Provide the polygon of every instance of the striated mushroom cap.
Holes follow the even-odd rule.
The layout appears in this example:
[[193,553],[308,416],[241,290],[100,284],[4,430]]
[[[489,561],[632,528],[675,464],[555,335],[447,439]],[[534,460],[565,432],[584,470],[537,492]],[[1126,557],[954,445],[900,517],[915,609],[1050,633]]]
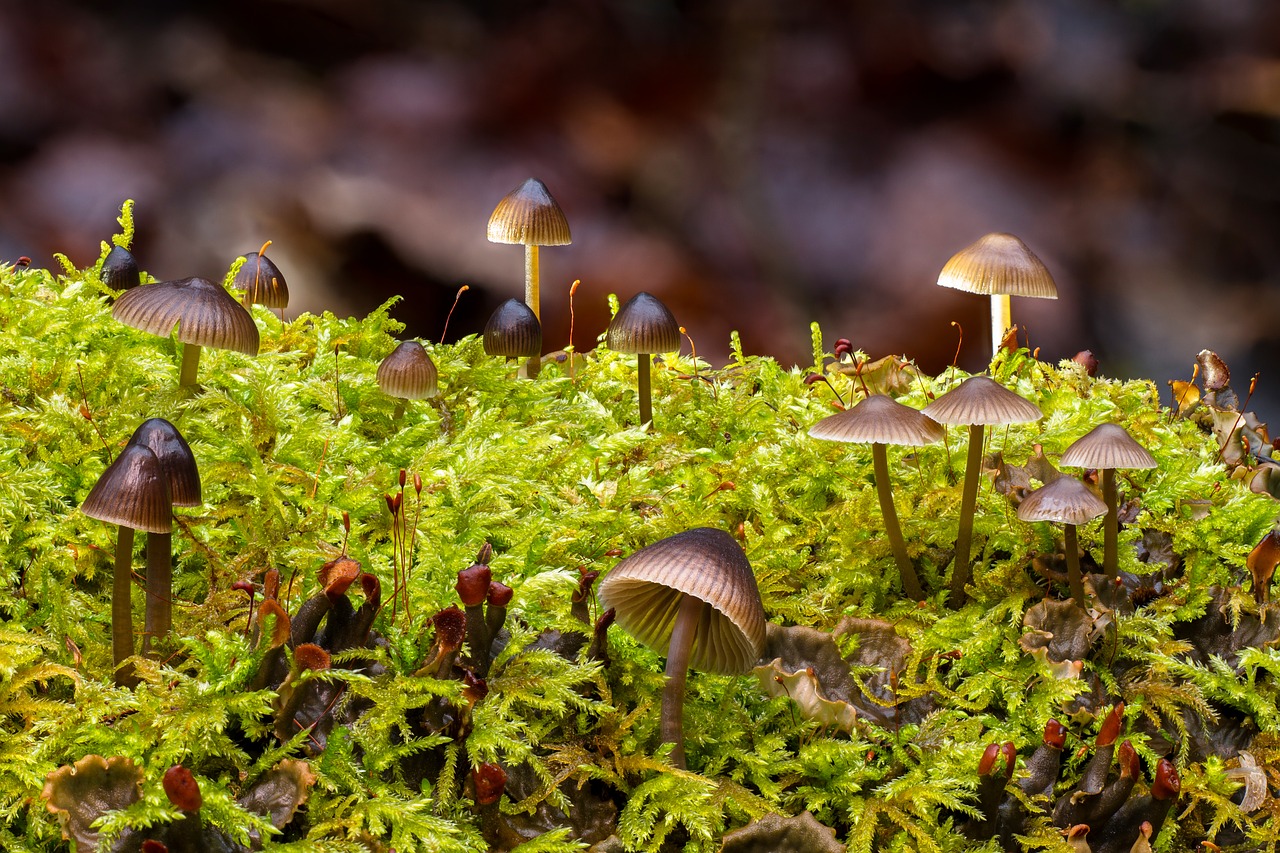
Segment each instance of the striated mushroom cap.
[[140,286],[140,271],[138,263],[132,254],[126,248],[116,245],[109,251],[102,264],[100,276],[104,285],[117,290],[126,290]]
[[1078,467],[1102,469],[1136,469],[1157,467],[1156,459],[1122,427],[1112,422],[1099,425],[1070,445],[1061,456],[1060,464],[1065,467]]
[[1107,509],[1106,503],[1075,477],[1063,476],[1025,496],[1017,509],[1018,518],[1026,522],[1043,521],[1076,525],[1083,524],[1106,513]]
[[1016,236],[1005,233],[990,233],[958,252],[944,266],[937,281],[937,285],[983,295],[1003,295],[1057,299],[1056,284],[1044,263]]
[[289,299],[289,292],[284,276],[275,263],[263,253],[270,243],[269,241],[261,250],[241,255],[246,259],[231,283],[232,288],[245,291],[247,301],[253,304],[259,304],[268,308],[281,309],[287,307]]
[[141,444],[149,448],[156,455],[166,478],[173,506],[198,506],[202,503],[200,477],[195,458],[187,442],[173,424],[162,418],[152,418],[140,425],[130,439],[129,445]]
[[843,442],[892,444],[902,446],[922,446],[942,440],[944,431],[940,424],[917,410],[902,404],[885,395],[877,394],[868,397],[849,409],[822,419],[809,428],[809,436],[820,439]]
[[154,452],[144,445],[132,444],[126,446],[119,456],[103,473],[81,506],[81,511],[91,518],[151,533],[169,533],[172,528],[172,506],[167,482],[160,462]]
[[423,399],[435,396],[438,392],[437,383],[437,369],[424,347],[416,341],[409,340],[402,343],[380,363],[376,373],[376,380],[382,391],[390,396],[407,399]]
[[709,604],[697,629],[690,658],[690,668],[733,675],[747,672],[758,661],[765,644],[765,617],[754,575],[741,546],[727,533],[714,528],[695,528],[653,543],[617,563],[598,589],[602,610],[616,609],[618,625],[654,650],[667,655],[673,626],[683,595],[690,595]]
[[498,204],[488,221],[487,236],[489,241],[503,244],[546,245],[566,245],[572,242],[568,222],[562,210],[542,182],[534,178],[529,178],[522,185],[505,196]]
[[166,281],[134,288],[121,295],[113,307],[112,316],[124,324],[161,337],[170,336],[176,325],[178,342],[204,347],[233,350],[248,355],[256,355],[259,347],[259,333],[251,314],[220,286],[203,278],[194,277],[186,279]]
[[483,349],[489,355],[512,358],[537,356],[541,353],[542,339],[542,330],[537,316],[522,300],[511,298],[502,303],[490,317],[483,332]]
[[643,291],[638,293],[622,306],[611,322],[606,333],[606,344],[610,350],[631,354],[658,353],[674,352],[680,348],[680,328],[672,313],[657,297]]
[[940,423],[952,425],[1001,425],[1036,421],[1043,417],[1041,410],[1034,404],[986,377],[974,376],[965,380],[958,386],[939,397],[921,411],[925,415]]

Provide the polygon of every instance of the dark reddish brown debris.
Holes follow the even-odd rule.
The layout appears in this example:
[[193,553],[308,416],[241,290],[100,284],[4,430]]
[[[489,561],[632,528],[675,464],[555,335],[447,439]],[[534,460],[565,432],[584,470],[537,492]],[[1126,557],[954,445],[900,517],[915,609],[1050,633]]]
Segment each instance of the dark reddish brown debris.
[[189,769],[181,765],[177,765],[170,768],[165,773],[162,780],[162,785],[166,795],[172,804],[181,811],[191,813],[199,811],[202,806],[202,795],[197,781]]

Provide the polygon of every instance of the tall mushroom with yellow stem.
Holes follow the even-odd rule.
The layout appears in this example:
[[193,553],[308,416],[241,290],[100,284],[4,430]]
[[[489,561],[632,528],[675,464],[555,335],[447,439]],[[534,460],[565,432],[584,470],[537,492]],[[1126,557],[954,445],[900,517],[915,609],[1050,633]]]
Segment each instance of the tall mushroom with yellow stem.
[[685,769],[683,706],[688,668],[727,674],[740,674],[749,671],[762,654],[765,641],[765,617],[755,577],[744,552],[731,535],[715,528],[695,528],[653,543],[619,562],[598,589],[602,610],[615,610],[617,624],[644,644],[667,655],[666,682],[662,700],[661,735],[664,743],[673,743],[672,762],[677,768]]
[[[562,210],[542,182],[530,177],[519,187],[506,195],[498,204],[488,221],[487,236],[490,242],[508,244],[520,244],[525,246],[525,302],[540,322],[540,291],[539,246],[566,245],[572,243],[569,225]],[[526,365],[529,378],[536,376],[540,366],[539,356],[533,356]]]
[[1086,604],[1076,527],[1102,515],[1108,510],[1106,504],[1078,479],[1068,476],[1062,476],[1026,495],[1018,506],[1017,513],[1019,519],[1027,522],[1042,521],[1064,524],[1064,545],[1071,595],[1082,609]]
[[809,430],[809,436],[825,440],[871,444],[876,488],[885,527],[900,574],[904,592],[915,601],[923,600],[924,593],[906,548],[893,501],[888,471],[887,444],[918,447],[942,440],[946,432],[937,422],[918,411],[902,404],[885,395],[877,394],[868,397],[849,409],[822,419]]
[[613,351],[637,355],[637,381],[641,425],[652,422],[650,370],[650,356],[654,353],[674,352],[680,348],[681,328],[670,311],[657,297],[643,291],[638,293],[622,306],[611,322],[606,333],[606,345]]
[[966,585],[970,578],[969,562],[985,426],[1037,421],[1044,415],[1034,404],[988,378],[978,376],[971,377],[924,408],[921,413],[940,423],[950,425],[965,425],[969,427],[969,442],[954,565],[948,601],[950,607],[958,607],[964,602]]
[[1157,467],[1156,459],[1122,427],[1113,423],[1105,423],[1098,426],[1071,444],[1062,455],[1059,463],[1065,467],[1095,468],[1102,472],[1102,488],[1106,509],[1106,518],[1104,522],[1104,572],[1113,580],[1118,577],[1118,497],[1114,469],[1148,469]]
[[937,285],[991,297],[991,323],[992,357],[997,353],[1006,331],[1011,325],[1010,296],[1057,299],[1056,284],[1044,263],[1015,235],[1004,233],[990,233],[957,253],[943,266]]

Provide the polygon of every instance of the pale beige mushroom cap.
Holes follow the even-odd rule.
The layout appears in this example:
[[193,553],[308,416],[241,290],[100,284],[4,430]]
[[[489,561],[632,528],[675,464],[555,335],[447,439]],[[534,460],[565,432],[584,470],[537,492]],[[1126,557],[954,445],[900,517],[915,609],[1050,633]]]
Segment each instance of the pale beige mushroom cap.
[[566,245],[572,243],[569,226],[564,213],[542,182],[534,178],[529,178],[518,188],[509,193],[498,203],[488,223],[487,234],[488,240],[495,243],[534,245]]
[[1071,444],[1063,453],[1060,460],[1061,466],[1103,469],[1141,469],[1158,467],[1155,458],[1122,427],[1113,423],[1103,423]]
[[960,385],[943,395],[921,410],[923,414],[940,423],[952,425],[1001,425],[1036,421],[1043,417],[1041,410],[1034,404],[986,377],[976,376],[964,380]]
[[1026,495],[1018,506],[1017,513],[1019,519],[1029,522],[1042,521],[1076,525],[1083,524],[1106,513],[1107,507],[1104,501],[1096,495],[1081,480],[1068,476],[1064,476]]
[[849,409],[824,418],[813,425],[808,432],[811,437],[839,442],[892,444],[899,446],[922,446],[942,440],[944,431],[940,424],[917,410],[897,402],[887,395],[877,394],[868,397]]
[[1004,295],[1053,299],[1058,296],[1055,282],[1044,263],[1015,235],[1004,233],[990,233],[955,254],[944,266],[937,281],[938,285],[981,295]]

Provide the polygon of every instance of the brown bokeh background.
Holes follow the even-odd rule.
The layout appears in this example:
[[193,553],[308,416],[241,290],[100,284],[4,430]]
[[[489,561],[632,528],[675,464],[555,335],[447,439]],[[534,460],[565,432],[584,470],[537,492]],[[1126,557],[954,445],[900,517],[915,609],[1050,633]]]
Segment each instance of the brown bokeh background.
[[546,348],[568,343],[568,284],[578,278],[576,345],[588,348],[607,321],[605,294],[657,293],[714,362],[727,354],[729,330],[740,329],[746,351],[808,364],[810,319],[872,354],[905,353],[933,372],[952,361],[962,324],[961,367],[980,369],[988,339],[984,301],[933,285],[946,258],[987,231],[1008,230],[1024,238],[1056,274],[1060,301],[1015,300],[1014,315],[1049,359],[1092,348],[1109,376],[1187,377],[1201,347],[1221,353],[1243,387],[1260,370],[1259,399],[1280,402],[1280,374],[1268,376],[1280,346],[1280,5],[1268,0],[852,0],[845,2],[590,0],[538,3],[297,0],[114,4],[48,0],[0,5],[0,257],[48,264],[54,250],[91,263],[124,198],[137,199],[136,256],[155,277],[221,276],[232,259],[268,240],[295,297],[289,309],[363,314],[394,293],[406,298],[394,311],[413,335],[436,340],[458,287],[469,284],[448,334],[475,332],[501,300],[523,293],[521,248],[487,243],[484,224],[498,199],[528,176],[541,177],[568,213],[574,245],[542,251]]

